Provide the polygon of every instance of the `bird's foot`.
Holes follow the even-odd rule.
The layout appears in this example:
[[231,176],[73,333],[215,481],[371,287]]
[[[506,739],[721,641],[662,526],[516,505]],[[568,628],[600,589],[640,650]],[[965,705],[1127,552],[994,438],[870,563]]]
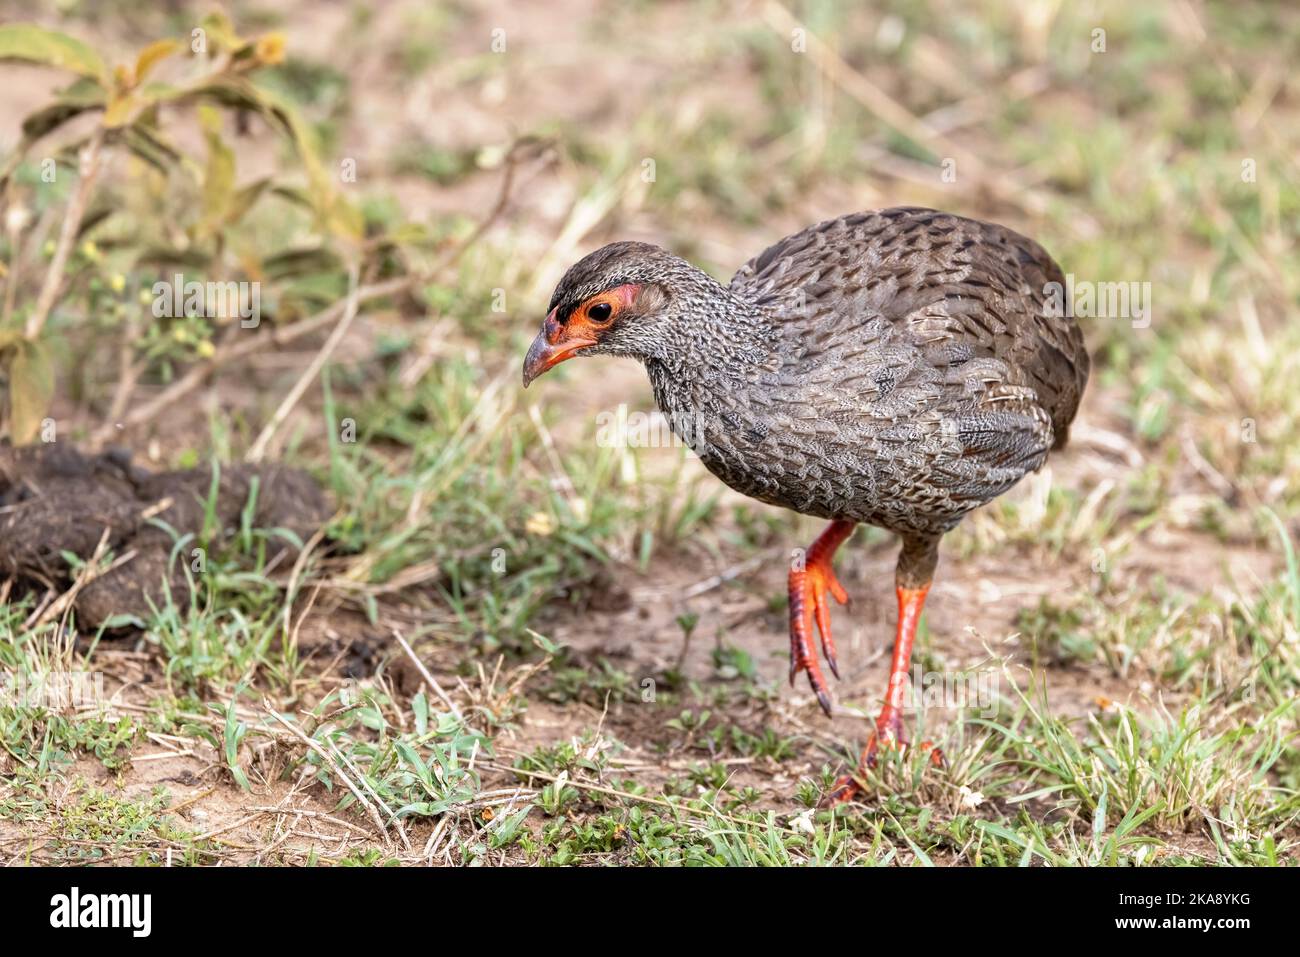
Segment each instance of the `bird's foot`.
[[[851,801],[861,793],[863,789],[860,779],[868,769],[875,769],[881,749],[894,748],[904,750],[908,745],[900,714],[895,710],[886,707],[877,719],[876,728],[871,734],[861,756],[857,773],[839,776],[832,788],[822,799],[819,807],[826,808],[834,807]],[[919,748],[928,755],[929,763],[935,767],[943,767],[947,764],[942,750],[930,741],[926,740],[920,743]]]
[[792,685],[799,671],[806,671],[812,688],[824,712],[831,716],[831,700],[813,644],[812,633],[814,622],[820,635],[822,652],[833,674],[839,679],[836,651],[831,631],[828,594],[841,604],[848,603],[849,597],[833,572],[829,550],[821,550],[822,538],[809,551],[803,568],[792,569],[789,575],[789,599],[791,648],[789,677]]

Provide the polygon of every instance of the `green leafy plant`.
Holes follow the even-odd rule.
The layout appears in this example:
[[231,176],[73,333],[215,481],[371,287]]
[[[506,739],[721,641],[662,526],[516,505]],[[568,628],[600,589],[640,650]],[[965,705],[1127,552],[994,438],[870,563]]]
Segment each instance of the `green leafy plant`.
[[[166,38],[148,44],[129,62],[110,67],[96,49],[73,37],[33,24],[0,25],[0,58],[66,71],[74,78],[22,121],[22,139],[0,165],[0,192],[6,211],[3,311],[0,315],[0,374],[8,382],[8,432],[15,445],[35,440],[55,394],[51,342],[44,329],[59,306],[58,321],[112,334],[124,342],[123,381],[113,411],[122,412],[132,383],[149,376],[171,380],[179,363],[217,363],[217,343],[229,337],[241,316],[220,293],[232,282],[256,283],[267,312],[279,325],[343,297],[350,263],[365,276],[405,272],[395,247],[427,240],[422,229],[399,223],[392,237],[366,219],[344,192],[347,175],[330,173],[316,128],[269,78],[285,61],[285,39],[277,32],[243,38],[224,14],[205,17],[188,39]],[[278,173],[240,182],[236,139],[256,117],[289,147]],[[167,283],[179,275],[199,283],[200,294],[172,292],[175,308],[159,309],[158,279]],[[124,153],[138,161],[102,189],[98,177],[109,153]],[[56,212],[62,204],[59,233],[34,250],[41,234],[33,211]],[[201,151],[186,146],[185,125],[197,126]],[[66,190],[60,180],[75,170],[76,185]],[[153,301],[153,321],[140,321]],[[41,276],[37,256],[47,259]]]

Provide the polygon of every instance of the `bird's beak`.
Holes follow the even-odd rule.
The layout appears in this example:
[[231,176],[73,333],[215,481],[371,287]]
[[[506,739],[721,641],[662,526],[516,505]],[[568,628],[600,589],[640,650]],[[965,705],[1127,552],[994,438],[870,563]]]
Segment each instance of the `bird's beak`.
[[578,330],[569,330],[556,319],[556,311],[552,310],[545,319],[543,327],[529,348],[523,366],[523,384],[525,388],[535,379],[549,369],[570,357],[580,349],[596,344],[596,339],[582,335]]

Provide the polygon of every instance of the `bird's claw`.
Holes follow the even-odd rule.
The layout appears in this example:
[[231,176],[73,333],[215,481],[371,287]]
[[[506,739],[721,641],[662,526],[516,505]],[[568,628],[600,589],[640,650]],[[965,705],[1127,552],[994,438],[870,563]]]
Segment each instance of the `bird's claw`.
[[812,688],[823,711],[830,717],[832,710],[832,702],[812,642],[812,631],[814,622],[820,637],[822,653],[836,678],[840,677],[830,621],[828,593],[840,604],[848,604],[849,597],[836,577],[828,560],[810,560],[805,568],[791,571],[789,578],[789,593],[791,656],[789,676],[791,685],[799,671],[806,671]]

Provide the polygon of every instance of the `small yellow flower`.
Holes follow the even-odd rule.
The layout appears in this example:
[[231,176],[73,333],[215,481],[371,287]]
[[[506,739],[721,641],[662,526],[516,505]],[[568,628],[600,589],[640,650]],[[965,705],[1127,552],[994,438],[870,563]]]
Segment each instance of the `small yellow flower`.
[[97,246],[92,240],[85,240],[81,246],[81,250],[84,256],[89,259],[94,260],[99,258],[99,251]]
[[120,293],[125,289],[126,283],[126,277],[121,273],[113,275],[110,279],[110,288],[115,292]]
[[208,340],[202,340],[196,347],[196,351],[199,356],[203,358],[211,358],[215,353],[215,348],[213,343]]
[[525,525],[525,529],[530,535],[549,536],[555,531],[555,522],[549,513],[539,511],[530,516]]
[[255,53],[258,60],[262,63],[268,65],[275,65],[280,63],[284,60],[285,50],[285,36],[280,33],[269,33],[257,38],[255,45]]

